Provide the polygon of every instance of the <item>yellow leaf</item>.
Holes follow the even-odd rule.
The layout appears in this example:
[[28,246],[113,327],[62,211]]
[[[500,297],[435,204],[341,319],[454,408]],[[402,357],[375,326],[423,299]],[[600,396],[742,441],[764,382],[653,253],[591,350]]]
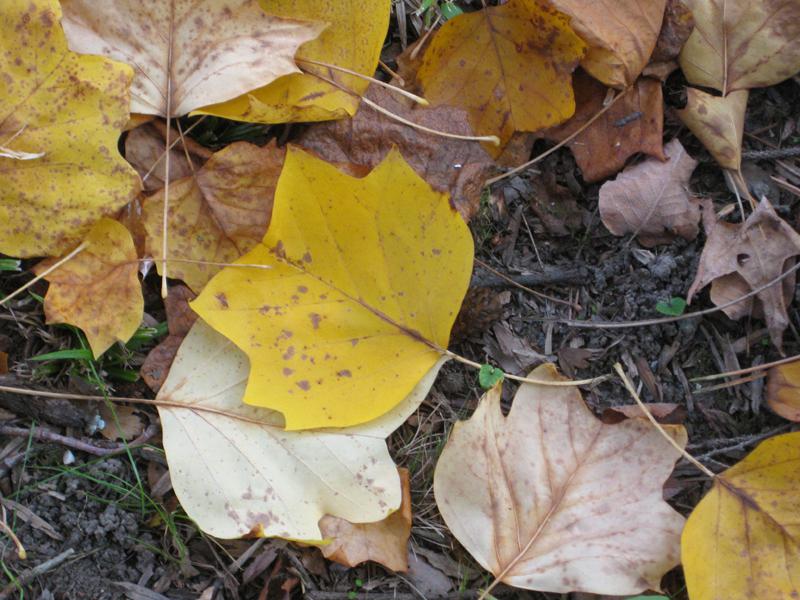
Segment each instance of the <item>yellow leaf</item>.
[[574,114],[575,104],[571,83],[571,74],[585,52],[585,45],[569,27],[569,18],[537,0],[510,0],[507,4],[461,15],[448,21],[434,36],[426,51],[417,76],[427,99],[435,105],[447,104],[467,109],[473,129],[480,135],[497,135],[504,146],[515,131],[534,131],[563,122]]
[[[197,293],[206,283],[221,267],[212,263],[231,263],[258,244],[266,231],[272,210],[273,197],[285,152],[273,143],[263,148],[246,142],[236,142],[213,155],[195,175],[171,182],[168,220],[169,236],[169,258],[194,260],[198,262],[167,261],[169,276],[184,280]],[[157,270],[161,273],[164,195],[163,190],[145,199],[142,218],[146,234],[146,253],[155,258]]]
[[689,516],[682,538],[682,559],[689,595],[692,600],[745,600],[790,599],[800,597],[800,438],[800,431],[774,437],[763,442],[746,458],[716,477],[712,488]]
[[770,408],[780,416],[791,421],[800,422],[800,361],[796,361],[775,367],[769,370],[766,393],[767,402]]
[[[662,488],[680,455],[649,422],[643,419],[630,419],[614,425],[604,424],[591,413],[575,387],[550,387],[525,383],[519,388],[507,418],[500,409],[501,387],[497,386],[484,395],[471,419],[456,424],[435,468],[434,481],[435,501],[448,527],[470,554],[499,580],[515,587],[560,593],[579,591],[600,594],[627,595],[658,588],[663,575],[679,562],[679,541],[684,519],[662,499]],[[531,378],[564,381],[553,365],[545,364],[532,371]],[[682,447],[687,439],[683,426],[663,426]]]
[[12,151],[44,155],[24,162],[0,154],[0,253],[21,257],[54,255],[65,251],[82,239],[101,216],[112,214],[132,199],[139,190],[139,178],[117,151],[117,140],[128,118],[129,90],[132,74],[130,67],[97,57],[81,56],[69,51],[59,24],[60,10],[57,0],[4,0],[0,20],[0,145]]
[[571,17],[570,25],[590,47],[580,65],[594,77],[609,86],[623,88],[633,84],[649,61],[657,42],[665,11],[666,0],[575,0],[551,0],[553,7]]
[[687,91],[687,103],[684,109],[676,111],[679,117],[703,144],[722,167],[738,171],[741,164],[741,150],[744,127],[744,120],[749,93],[747,90],[738,90],[723,97],[713,96],[705,92],[689,87]]
[[[367,4],[359,0],[260,0],[261,5],[269,14],[289,18],[318,20],[330,24],[317,38],[301,46],[296,55],[303,70],[316,72],[361,96],[365,92],[368,84],[365,80],[304,62],[302,60],[320,61],[371,76],[375,71],[388,26],[391,9],[391,0],[373,0]],[[268,85],[221,104],[205,107],[196,113],[216,115],[241,121],[274,123],[299,121],[308,122],[341,118],[354,115],[360,99],[312,75],[296,73],[281,78]]]
[[[104,217],[93,228],[87,236],[88,247],[45,277],[50,283],[44,306],[47,323],[66,323],[81,328],[85,334],[95,357],[99,357],[116,341],[126,342],[136,331],[141,322],[144,305],[138,274],[137,254],[130,234],[124,226],[113,220]],[[36,265],[35,272],[40,273],[51,265],[56,260],[48,259]]]
[[718,89],[725,95],[732,91],[774,85],[800,71],[800,3],[794,0],[686,0],[694,16],[695,28],[679,55],[681,67],[689,83]]
[[290,149],[278,183],[271,225],[263,241],[240,259],[240,263],[268,265],[270,269],[226,268],[208,283],[191,307],[208,323],[239,346],[250,358],[253,368],[243,401],[283,412],[288,429],[350,426],[379,417],[403,399],[439,359],[469,282],[474,251],[468,228],[444,195],[433,191],[394,150],[366,177],[359,179],[343,174],[330,165],[300,150]]
[[83,53],[104,55],[137,67],[131,91],[131,112],[165,116],[180,116],[202,106],[227,100],[271,82],[281,76],[298,71],[292,57],[300,45],[316,37],[325,25],[273,17],[263,12],[256,0],[116,0],[112,2],[98,2],[94,0],[62,0],[64,15],[62,23],[71,49]]
[[399,468],[402,490],[402,500],[400,508],[381,521],[369,523],[351,523],[343,519],[327,515],[320,520],[320,529],[325,538],[332,538],[331,543],[321,546],[321,551],[326,558],[347,566],[352,567],[367,561],[377,562],[394,571],[404,571],[408,569],[407,546],[411,530],[412,518],[409,473],[407,469]]

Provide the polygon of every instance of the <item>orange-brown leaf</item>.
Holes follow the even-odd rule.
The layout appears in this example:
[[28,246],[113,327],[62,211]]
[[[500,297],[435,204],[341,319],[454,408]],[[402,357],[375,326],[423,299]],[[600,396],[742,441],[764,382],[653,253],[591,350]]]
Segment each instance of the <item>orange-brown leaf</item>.
[[776,366],[769,370],[767,382],[766,399],[769,406],[773,411],[782,417],[791,421],[800,422],[800,361],[795,361],[782,365]]

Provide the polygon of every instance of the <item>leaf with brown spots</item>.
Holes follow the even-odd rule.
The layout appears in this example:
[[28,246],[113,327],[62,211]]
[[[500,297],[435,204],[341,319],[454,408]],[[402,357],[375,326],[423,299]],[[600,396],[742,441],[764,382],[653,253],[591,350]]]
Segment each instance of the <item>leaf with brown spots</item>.
[[273,218],[264,240],[238,261],[243,264],[266,265],[267,269],[227,267],[213,278],[191,306],[202,318],[247,353],[253,367],[243,401],[283,412],[288,429],[350,426],[377,418],[403,400],[421,378],[439,360],[447,346],[452,325],[469,284],[474,248],[468,227],[444,195],[436,192],[412,170],[395,149],[363,179],[351,177],[304,151],[289,149],[275,195]]
[[[144,304],[138,273],[138,263],[136,251],[130,234],[124,226],[114,220],[103,218],[95,225],[86,238],[87,248],[45,277],[51,284],[45,297],[44,307],[47,323],[67,323],[80,328],[84,331],[94,356],[99,357],[116,341],[126,342],[136,331],[141,323]],[[56,259],[49,259],[39,263],[33,271],[40,273],[53,264]]]
[[[171,182],[168,221],[170,236],[169,258],[188,260],[200,262],[167,261],[169,276],[181,279],[198,293],[210,278],[222,268],[217,263],[231,263],[258,244],[263,237],[270,219],[275,189],[286,150],[277,147],[274,142],[263,148],[246,142],[235,142],[215,154],[192,176]],[[145,198],[142,219],[146,234],[146,253],[154,258],[157,270],[161,271],[164,195],[163,190]]]
[[428,100],[435,105],[451,105],[467,110],[472,127],[479,135],[497,135],[505,146],[515,131],[534,131],[563,122],[574,114],[575,106],[570,75],[585,52],[585,46],[570,28],[568,18],[540,0],[511,0],[505,4],[458,16],[448,21],[435,34],[425,53],[417,77]]
[[134,66],[135,72],[131,93],[130,111],[135,113],[177,117],[209,104],[225,101],[267,84],[284,75],[300,72],[292,59],[299,46],[317,37],[324,28],[324,24],[274,17],[264,12],[256,0],[116,0],[112,2],[97,2],[93,0],[61,0],[64,16],[62,23],[71,49],[77,52],[105,56]]
[[715,96],[693,88],[687,88],[687,103],[685,109],[675,111],[680,118],[703,144],[722,167],[738,171],[741,164],[741,149],[744,130],[744,122],[749,92],[745,90],[734,91],[723,97]]
[[406,571],[408,567],[408,542],[411,532],[412,518],[409,473],[407,469],[399,468],[402,490],[402,501],[399,509],[380,521],[371,523],[351,523],[343,519],[326,515],[320,522],[320,529],[326,538],[332,538],[329,544],[321,546],[321,551],[326,558],[347,566],[352,567],[367,561],[377,562],[394,571]]
[[[234,538],[250,534],[321,543],[324,537],[317,524],[327,514],[355,523],[379,521],[400,507],[402,494],[399,474],[388,452],[385,438],[415,411],[429,391],[443,361],[439,361],[395,408],[379,419],[360,426],[332,431],[293,432],[284,430],[282,417],[273,411],[241,403],[250,368],[248,358],[229,341],[199,320],[184,341],[157,399],[183,404],[187,407],[158,406],[163,432],[163,441],[175,494],[191,519],[208,534],[222,538]],[[195,410],[191,407],[221,410],[231,416]]]
[[800,422],[800,361],[794,361],[789,363],[774,367],[769,370],[766,391],[766,399],[769,406],[773,411],[782,417],[791,421]]
[[687,522],[681,540],[683,566],[689,595],[692,600],[719,600],[794,599],[800,597],[800,440],[800,431],[774,437],[763,442],[745,459],[715,477],[712,488],[694,509]]
[[4,0],[0,17],[0,145],[11,151],[43,156],[23,161],[0,155],[0,253],[21,257],[58,255],[78,243],[101,216],[114,214],[139,192],[139,178],[117,151],[117,140],[128,118],[129,90],[133,71],[128,67],[106,59],[78,55],[68,50],[59,22],[61,14],[57,0]]
[[[604,424],[589,411],[576,387],[550,387],[525,383],[519,388],[507,417],[501,411],[499,386],[485,393],[471,419],[456,424],[441,455],[434,474],[434,491],[438,508],[452,533],[480,564],[502,582],[525,589],[561,593],[580,591],[601,594],[628,595],[659,588],[661,577],[679,563],[679,542],[684,519],[662,499],[662,488],[680,455],[646,419],[630,419],[614,425]],[[531,378],[564,381],[553,365],[545,364],[532,371]],[[682,447],[688,440],[683,426],[663,426]]]

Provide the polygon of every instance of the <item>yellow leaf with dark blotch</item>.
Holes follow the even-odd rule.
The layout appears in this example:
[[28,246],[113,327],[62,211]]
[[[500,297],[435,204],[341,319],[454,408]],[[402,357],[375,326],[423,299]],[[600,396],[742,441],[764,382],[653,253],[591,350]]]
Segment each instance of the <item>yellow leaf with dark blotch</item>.
[[107,56],[134,66],[135,74],[131,91],[131,112],[164,116],[180,116],[202,106],[227,100],[269,83],[282,76],[299,71],[293,60],[294,55],[300,45],[317,37],[324,27],[321,23],[278,18],[265,13],[256,0],[116,0],[112,2],[97,2],[93,0],[61,0],[64,13],[62,23],[71,49],[77,52]]
[[730,91],[770,86],[789,78],[800,70],[800,2],[793,0],[686,0],[694,15],[695,29],[684,46],[680,55],[681,67],[688,81],[695,85],[714,88],[727,95]]
[[117,141],[128,117],[129,93],[132,71],[127,66],[97,57],[81,56],[69,51],[59,24],[60,10],[57,0],[5,0],[0,15],[0,145],[13,151],[44,155],[26,162],[0,156],[0,253],[21,257],[55,255],[65,251],[83,238],[100,217],[113,214],[133,198],[139,190],[139,178],[117,151]]
[[[258,244],[263,237],[270,219],[275,188],[286,151],[277,147],[274,142],[264,148],[245,142],[235,142],[212,156],[196,174],[171,183],[168,220],[169,242],[169,258],[189,260],[201,262],[167,261],[169,277],[181,279],[198,293],[206,283],[221,267],[212,263],[231,263]],[[144,203],[142,220],[146,233],[146,253],[154,258],[157,270],[161,272],[164,195],[163,190],[147,198]]]
[[716,477],[712,488],[690,515],[682,536],[682,560],[689,596],[693,600],[789,600],[800,597],[800,450],[800,431],[774,437],[763,442],[746,458]]
[[412,518],[409,473],[407,469],[399,468],[402,488],[402,501],[399,509],[381,521],[369,523],[351,523],[344,519],[327,515],[320,520],[320,529],[325,538],[331,538],[330,543],[319,547],[326,558],[347,566],[352,567],[367,561],[377,562],[394,571],[406,571],[408,567],[408,540],[411,532]]
[[[497,135],[504,146],[515,131],[534,131],[563,122],[574,113],[575,105],[571,84],[571,75],[585,51],[585,46],[570,28],[568,18],[537,0],[510,0],[507,4],[461,15],[448,21],[435,34],[425,53],[417,77],[427,99],[435,105],[449,105],[467,109],[473,130],[480,135]],[[486,148],[496,154],[497,148]]]
[[264,240],[240,259],[240,263],[268,265],[271,269],[226,268],[208,283],[192,307],[203,319],[247,353],[253,367],[243,401],[283,412],[288,429],[349,426],[375,419],[400,402],[439,359],[469,283],[474,246],[468,229],[445,195],[435,192],[408,166],[397,151],[393,151],[365,177],[359,180],[300,150],[290,148],[277,187],[272,221]]
[[766,391],[766,397],[767,403],[772,410],[783,418],[796,422],[800,422],[800,361],[795,361],[787,364],[776,366],[769,370]]
[[676,111],[681,120],[700,140],[720,165],[726,169],[738,170],[741,165],[741,150],[744,128],[744,120],[749,94],[748,90],[739,90],[722,97],[713,96],[703,91],[687,87],[687,103],[684,109]]
[[[440,457],[434,475],[434,493],[438,507],[449,529],[471,555],[500,581],[516,587],[556,593],[579,591],[599,594],[632,595],[648,589],[658,590],[662,576],[679,563],[680,535],[685,520],[662,499],[663,487],[681,454],[645,419],[630,419],[614,425],[604,424],[590,412],[576,387],[556,387],[522,383],[506,418],[501,409],[500,385],[485,393],[471,419],[456,423]],[[566,381],[550,363],[534,369],[530,377],[554,381]],[[688,439],[683,426],[662,426],[681,447]]]
[[303,59],[323,62],[371,76],[374,74],[388,27],[392,0],[371,0],[367,6],[360,0],[260,0],[260,4],[269,14],[289,18],[316,20],[327,23],[328,27],[315,39],[302,45],[295,55],[304,71],[315,72],[353,92],[349,93],[310,74],[297,73],[284,76],[270,84],[223,103],[205,107],[197,114],[211,114],[241,121],[272,123],[318,121],[343,118],[355,114],[359,104],[359,96],[365,92],[368,84],[364,79],[302,61]]
[[[48,325],[64,323],[76,326],[83,330],[95,357],[100,357],[115,341],[126,342],[136,332],[142,320],[144,304],[138,273],[138,263],[136,251],[130,234],[124,226],[114,220],[103,218],[92,229],[86,237],[87,248],[46,276],[50,286],[45,297],[44,309]],[[48,259],[36,265],[34,271],[39,274],[53,264],[56,259]]]
[[597,79],[609,86],[623,88],[634,83],[648,62],[656,45],[665,11],[666,0],[558,0],[551,0],[553,7],[571,17],[570,25],[590,47],[580,65]]

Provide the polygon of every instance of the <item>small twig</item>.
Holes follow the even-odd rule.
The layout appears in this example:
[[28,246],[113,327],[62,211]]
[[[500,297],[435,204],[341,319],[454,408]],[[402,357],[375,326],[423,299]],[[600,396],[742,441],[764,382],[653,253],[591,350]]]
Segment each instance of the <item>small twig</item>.
[[532,285],[544,285],[556,283],[578,283],[585,279],[580,269],[563,270],[557,269],[549,270],[539,273],[530,273],[515,275],[507,275],[493,268],[475,257],[474,262],[486,270],[495,275],[497,279],[475,276],[472,281],[472,286],[497,287],[505,282],[539,297],[580,310],[580,306],[574,303],[556,298],[526,287]]
[[698,457],[699,460],[708,460],[717,455],[724,454],[738,450],[743,450],[748,446],[752,445],[760,441],[781,433],[792,427],[792,423],[788,423],[764,433],[755,435],[745,436],[747,439],[733,445],[712,450]]
[[58,555],[24,572],[17,577],[16,581],[13,581],[0,590],[0,600],[4,600],[19,589],[19,586],[24,586],[32,580],[58,567],[73,555],[75,551],[72,547]]
[[768,369],[800,360],[800,355],[795,355],[771,362],[746,368],[693,378],[688,381],[695,382],[707,381],[734,376],[744,375]]
[[[202,260],[190,259],[185,259],[170,257],[166,260],[170,262],[176,262],[205,265],[226,267],[247,268],[260,269],[265,270],[272,269],[272,265],[256,264],[219,262]],[[137,263],[146,262],[153,262],[154,258],[142,258],[136,260]]]
[[3,504],[0,508],[0,530],[8,536],[17,548],[17,553],[20,560],[26,560],[27,556],[27,552],[19,539],[11,527],[8,525],[6,508]]
[[[41,428],[31,429],[7,426],[0,426],[0,435],[14,436],[26,438],[30,437],[39,440],[57,443],[70,448],[90,454],[104,457],[126,451],[126,445],[122,444],[107,448],[96,446],[88,442],[66,436]],[[135,440],[127,444],[127,448],[133,448],[144,444],[156,434],[158,429],[155,425],[151,425]]]
[[73,258],[89,246],[89,241],[85,241],[68,254],[46,269],[41,273],[25,284],[4,298],[0,300],[0,306],[1,306],[33,285],[54,271]]

